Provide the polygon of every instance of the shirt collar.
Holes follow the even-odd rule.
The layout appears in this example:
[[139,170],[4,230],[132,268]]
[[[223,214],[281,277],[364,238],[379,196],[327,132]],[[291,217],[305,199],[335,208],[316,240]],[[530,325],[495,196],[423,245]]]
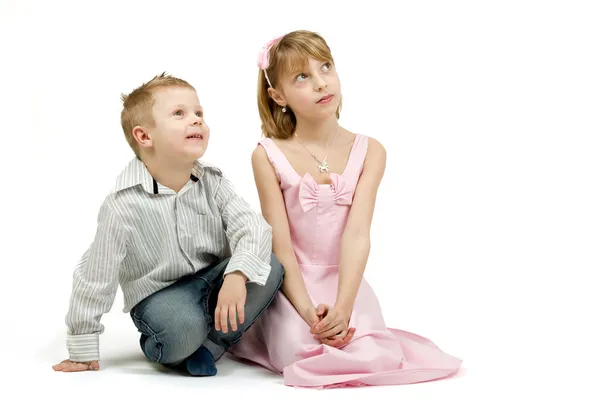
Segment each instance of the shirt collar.
[[[142,161],[138,158],[134,158],[130,162],[120,174],[117,178],[113,192],[117,192],[140,184],[148,193],[155,194],[172,193],[172,190],[158,183],[151,175]],[[204,167],[200,161],[196,160],[193,166],[190,178],[194,181],[198,181],[204,174]]]

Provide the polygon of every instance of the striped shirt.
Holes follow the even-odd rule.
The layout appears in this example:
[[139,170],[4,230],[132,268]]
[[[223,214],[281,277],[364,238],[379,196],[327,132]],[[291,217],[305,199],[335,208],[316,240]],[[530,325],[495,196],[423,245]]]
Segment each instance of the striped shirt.
[[75,268],[69,309],[65,320],[68,328],[67,345],[70,359],[74,361],[99,360],[99,335],[105,330],[99,319],[112,308],[119,284],[124,294],[124,312],[128,312],[141,300],[187,275],[192,274],[227,257],[231,257],[224,274],[240,271],[246,275],[249,282],[264,285],[270,272],[270,260],[272,248],[272,230],[261,215],[253,211],[247,202],[236,194],[232,185],[217,168],[196,160],[189,180],[180,191],[176,192],[153,179],[142,162],[136,158],[130,162],[117,179],[116,185],[99,208],[95,238]]

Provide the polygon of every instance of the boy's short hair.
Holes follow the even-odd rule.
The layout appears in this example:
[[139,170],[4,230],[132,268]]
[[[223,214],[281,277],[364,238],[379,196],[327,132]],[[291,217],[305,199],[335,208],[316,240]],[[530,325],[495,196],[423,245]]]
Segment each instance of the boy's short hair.
[[150,125],[154,124],[152,113],[152,109],[154,102],[153,94],[156,89],[174,87],[187,87],[195,91],[195,88],[184,79],[176,78],[164,72],[156,76],[149,81],[136,88],[130,94],[121,94],[121,99],[123,104],[123,108],[121,114],[121,125],[125,135],[126,140],[138,159],[141,159],[136,141],[132,132],[135,127],[141,125]]

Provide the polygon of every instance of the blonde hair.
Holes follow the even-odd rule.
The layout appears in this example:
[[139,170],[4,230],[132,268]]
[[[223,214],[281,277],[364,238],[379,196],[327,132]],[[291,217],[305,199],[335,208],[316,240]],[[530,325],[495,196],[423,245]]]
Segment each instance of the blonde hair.
[[[309,57],[320,61],[329,61],[334,65],[334,61],[329,47],[323,37],[314,32],[299,30],[284,35],[269,51],[269,65],[266,71],[271,84],[276,88],[282,77],[296,71],[299,66],[307,65]],[[293,135],[296,125],[296,118],[293,111],[289,109],[284,113],[281,108],[271,97],[268,92],[270,86],[264,71],[260,68],[258,80],[258,93],[257,98],[262,132],[265,137],[285,139]],[[339,118],[341,107],[341,99],[335,116]]]
[[195,88],[186,81],[172,76],[165,72],[156,76],[149,81],[136,88],[130,94],[121,94],[121,100],[123,104],[123,108],[121,114],[121,125],[125,135],[126,140],[138,159],[140,159],[139,151],[136,140],[133,135],[133,130],[136,126],[147,125],[153,126],[154,122],[152,114],[152,109],[155,100],[153,94],[157,89],[175,87],[186,87],[195,90]]

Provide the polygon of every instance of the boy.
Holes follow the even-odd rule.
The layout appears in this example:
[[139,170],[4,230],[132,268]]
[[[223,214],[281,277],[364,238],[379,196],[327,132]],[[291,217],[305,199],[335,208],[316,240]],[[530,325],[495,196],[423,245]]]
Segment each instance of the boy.
[[215,363],[269,305],[283,280],[283,268],[271,253],[272,229],[234,190],[231,184],[218,169],[198,161],[207,148],[210,132],[195,90],[188,82],[162,73],[122,98],[121,122],[127,140],[136,156],[117,178],[116,186],[100,207],[96,237],[75,269],[72,295],[66,321],[68,328],[67,344],[69,359],[53,366],[54,370],[67,372],[99,369],[99,335],[105,330],[99,318],[111,309],[119,284],[124,294],[124,312],[128,312],[141,335],[140,344],[143,352],[149,360],[199,376],[211,376],[217,373]]

